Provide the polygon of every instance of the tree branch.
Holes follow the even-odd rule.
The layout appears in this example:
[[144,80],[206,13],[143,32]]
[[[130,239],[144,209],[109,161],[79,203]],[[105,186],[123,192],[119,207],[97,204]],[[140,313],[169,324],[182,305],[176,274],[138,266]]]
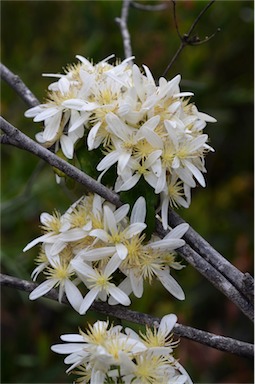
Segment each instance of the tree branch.
[[39,104],[38,100],[24,83],[20,78],[20,77],[11,72],[8,68],[1,63],[0,64],[0,74],[2,79],[16,91],[19,95],[29,106],[33,107]]
[[[43,159],[51,165],[61,170],[67,175],[83,185],[90,190],[98,194],[118,207],[122,204],[118,195],[113,192],[86,174],[49,151],[38,144],[14,127],[1,117],[0,120],[0,127],[9,137],[9,142],[14,145],[22,149],[24,149],[34,154]],[[186,261],[192,265],[215,286],[240,308],[245,315],[252,319],[253,317],[253,312],[252,305],[228,282],[226,278],[205,260],[195,251],[190,246],[186,245],[177,251],[184,257]],[[158,222],[157,231],[162,237],[166,234],[162,231],[162,227]]]
[[[129,10],[129,5],[130,7],[131,0],[123,0],[122,6],[121,17],[119,18],[115,18],[115,21],[119,24],[123,41],[124,50],[125,56],[125,58],[128,58],[132,56],[131,37],[127,26],[127,22]],[[131,60],[129,64],[132,64]]]
[[[252,358],[253,356],[253,345],[248,343],[227,337],[217,335],[190,327],[182,325],[177,323],[173,328],[173,332],[178,336],[189,339],[216,349],[238,355],[243,357]],[[104,314],[116,317],[120,319],[140,324],[151,326],[155,325],[158,326],[160,322],[160,318],[153,317],[149,315],[130,310],[120,305],[112,306],[102,302],[94,302],[90,309]],[[21,290],[29,293],[36,288],[38,284],[19,279],[8,275],[0,274],[0,283],[1,285]],[[58,301],[58,293],[56,289],[53,289],[43,297]],[[69,305],[67,300],[64,296],[62,303]]]
[[[31,153],[43,159],[52,166],[57,168],[63,172],[67,175],[86,187],[89,190],[93,191],[112,203],[117,206],[121,205],[120,199],[118,195],[112,192],[107,188],[77,168],[65,161],[60,158],[50,151],[46,149],[31,139],[9,123],[4,119],[0,116],[0,127],[8,136],[8,143],[14,145]],[[5,135],[4,143],[7,142]]]
[[[253,302],[252,294],[254,286],[254,281],[252,277],[247,273],[243,273],[240,271],[226,259],[218,252],[200,235],[190,226],[188,230],[183,237],[187,243],[207,261],[214,267],[234,285],[252,304]],[[180,224],[185,222],[174,210],[170,209],[169,212],[168,219],[169,225],[174,227]],[[245,291],[244,286],[247,286]]]
[[192,33],[195,27],[205,13],[215,1],[216,0],[211,0],[203,9],[196,18],[192,24],[188,32],[189,33],[186,33],[182,36],[179,30],[176,13],[176,0],[172,0],[173,8],[173,16],[174,20],[175,28],[179,37],[181,41],[180,45],[178,49],[167,66],[162,76],[166,77],[167,72],[168,72],[179,55],[186,46],[191,45],[189,46],[199,45],[208,42],[211,38],[215,36],[216,33],[220,31],[218,27],[217,31],[210,36],[206,36],[202,41],[198,36],[191,36]]

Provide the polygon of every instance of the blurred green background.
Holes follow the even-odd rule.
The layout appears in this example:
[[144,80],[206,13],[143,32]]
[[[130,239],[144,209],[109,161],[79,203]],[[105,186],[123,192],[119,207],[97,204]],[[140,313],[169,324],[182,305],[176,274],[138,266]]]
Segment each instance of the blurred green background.
[[[189,90],[195,93],[194,99],[199,110],[215,116],[219,123],[208,125],[206,129],[215,152],[207,157],[207,187],[194,190],[190,209],[177,212],[185,219],[221,253],[242,271],[253,273],[253,1],[216,1],[197,26],[196,32],[201,39],[221,28],[221,32],[206,44],[186,48],[168,73],[168,80],[180,72],[182,76],[182,90]],[[39,100],[44,101],[46,87],[52,80],[40,74],[61,72],[66,64],[76,62],[75,55],[80,54],[96,62],[113,53],[119,58],[124,59],[121,35],[114,18],[120,16],[122,1],[1,1],[2,23],[2,62],[23,79]],[[62,356],[50,352],[50,346],[58,342],[62,333],[76,333],[78,326],[85,327],[86,323],[103,317],[93,312],[81,317],[70,309],[46,299],[30,302],[27,294],[3,287],[1,316],[2,332],[2,383],[69,383],[73,378],[66,376]],[[37,251],[36,247],[23,255],[22,250],[29,241],[39,235],[39,216],[42,211],[51,212],[55,207],[63,212],[77,196],[57,186],[51,168],[32,155],[13,147],[2,146],[2,204],[1,208],[2,226],[2,272],[29,280]],[[177,314],[180,323],[250,342],[253,340],[253,326],[240,311],[193,268],[189,266],[182,271],[174,274],[186,293],[186,301],[179,302],[171,297],[160,284],[149,287],[141,300],[132,300],[132,309],[158,316],[173,312]],[[128,23],[131,34],[133,52],[138,65],[147,64],[157,79],[162,73],[180,45],[173,21],[172,7],[162,12],[149,12],[131,9]],[[182,340],[175,353],[196,383],[253,383],[253,367],[251,361],[218,351],[187,340]],[[2,81],[1,86],[2,93],[1,104],[3,117],[32,138],[41,128],[23,115],[28,106]],[[186,32],[207,1],[177,1],[177,13],[179,28],[182,34]],[[142,4],[155,4],[160,3],[146,1]]]

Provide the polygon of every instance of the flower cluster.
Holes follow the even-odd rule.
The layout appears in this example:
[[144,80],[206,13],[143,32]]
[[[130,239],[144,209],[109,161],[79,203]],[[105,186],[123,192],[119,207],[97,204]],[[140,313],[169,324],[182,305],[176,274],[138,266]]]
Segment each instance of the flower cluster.
[[107,62],[110,57],[94,65],[83,57],[77,56],[79,63],[68,67],[65,74],[53,75],[59,80],[49,85],[48,102],[30,109],[24,114],[28,117],[33,117],[35,122],[44,122],[44,130],[36,135],[37,140],[48,148],[55,143],[55,152],[61,150],[66,158],[70,159],[74,157],[76,143],[83,137],[87,141],[87,150],[102,149],[102,155],[97,164],[97,171],[101,172],[99,181],[109,169],[116,169],[117,173],[113,189],[117,192],[130,190],[143,179],[152,187],[155,193],[160,195],[160,206],[163,225],[167,229],[167,213],[169,205],[173,207],[182,206],[188,208],[191,200],[190,193],[197,183],[205,187],[205,180],[203,175],[206,171],[204,159],[206,153],[213,150],[208,144],[208,135],[202,132],[208,122],[216,122],[214,118],[198,111],[195,105],[188,102],[193,93],[189,92],[180,92],[179,84],[181,79],[180,74],[169,81],[161,77],[157,85],[148,67],[144,65],[141,71],[136,64],[130,65],[132,57],[112,65]]
[[84,314],[96,299],[107,301],[112,305],[119,303],[126,305],[130,304],[129,294],[133,293],[139,299],[143,293],[143,282],[147,281],[151,284],[154,278],[158,279],[169,292],[178,299],[183,300],[184,296],[183,290],[171,275],[171,268],[178,270],[184,267],[179,262],[175,261],[175,249],[184,245],[185,241],[181,238],[188,229],[188,224],[182,224],[174,228],[162,239],[152,236],[151,240],[146,240],[144,232],[146,226],[145,222],[146,210],[145,198],[141,197],[135,202],[129,217],[130,205],[126,204],[117,209],[98,195],[90,195],[81,197],[62,216],[58,211],[52,214],[42,213],[40,218],[43,234],[29,243],[24,249],[25,252],[37,244],[41,243],[40,253],[36,260],[38,265],[33,272],[31,277],[35,280],[39,274],[43,273],[46,279],[29,295],[32,300],[44,295],[54,287],[59,287],[59,302],[65,292],[70,303],[79,314]]
[[98,321],[91,326],[84,332],[80,330],[80,334],[67,334],[61,336],[61,340],[67,342],[66,344],[58,344],[51,347],[54,352],[69,355],[65,358],[64,362],[71,365],[66,372],[71,372],[79,376],[74,383],[89,383],[93,384],[104,383],[120,383],[127,384],[131,383],[144,384],[156,384],[160,383],[165,384],[193,384],[190,378],[185,370],[173,356],[173,349],[179,343],[174,341],[171,332],[177,320],[173,313],[162,318],[158,328],[154,327],[153,329],[147,327],[145,333],[138,334],[130,329],[123,330],[120,325],[108,327],[108,322]]

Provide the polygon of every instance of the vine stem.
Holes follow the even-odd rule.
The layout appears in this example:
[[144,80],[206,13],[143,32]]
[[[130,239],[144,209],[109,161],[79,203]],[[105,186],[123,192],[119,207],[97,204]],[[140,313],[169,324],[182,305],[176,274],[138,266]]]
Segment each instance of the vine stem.
[[[176,323],[173,329],[174,334],[181,337],[186,338],[216,349],[243,357],[252,359],[254,354],[253,348],[252,344],[231,338],[217,335],[191,327]],[[120,305],[111,306],[103,302],[94,302],[91,307],[91,310],[115,317],[119,319],[129,321],[134,323],[157,327],[159,324],[161,319],[150,315],[130,310]],[[38,284],[3,274],[0,274],[0,284],[3,286],[9,287],[30,293],[32,291],[38,286]],[[58,301],[58,293],[56,289],[53,289],[44,296],[48,298],[57,301]],[[65,296],[61,303],[69,305],[69,304]]]

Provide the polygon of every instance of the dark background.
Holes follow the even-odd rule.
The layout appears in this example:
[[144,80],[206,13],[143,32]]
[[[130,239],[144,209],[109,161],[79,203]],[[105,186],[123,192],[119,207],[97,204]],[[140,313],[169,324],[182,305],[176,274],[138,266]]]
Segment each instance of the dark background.
[[[214,38],[204,45],[185,48],[167,75],[168,80],[180,72],[182,76],[181,89],[195,92],[194,100],[199,110],[212,115],[219,121],[215,124],[209,124],[205,130],[215,151],[207,156],[207,187],[194,189],[190,210],[181,209],[177,212],[185,219],[221,253],[242,271],[253,273],[253,1],[216,1],[198,24],[195,32],[201,39],[221,28]],[[43,101],[46,95],[45,90],[52,79],[41,77],[42,73],[62,72],[66,64],[76,62],[75,55],[80,54],[96,62],[113,53],[120,58],[124,58],[121,34],[114,20],[121,12],[121,1],[1,1],[2,27],[2,62],[23,79],[39,100]],[[62,363],[63,357],[50,351],[50,346],[58,342],[62,333],[76,333],[79,326],[84,329],[87,322],[103,317],[93,312],[81,317],[72,310],[46,299],[30,302],[27,294],[8,288],[2,288],[2,383],[67,383],[73,380],[64,373],[67,367]],[[38,248],[23,254],[22,250],[29,241],[39,235],[39,216],[41,212],[51,212],[55,208],[64,212],[76,196],[56,185],[51,168],[32,155],[18,149],[5,146],[2,150],[2,205],[1,209],[2,225],[2,272],[29,280]],[[159,284],[148,286],[142,300],[133,299],[131,309],[142,311],[158,317],[172,312],[177,314],[180,323],[249,342],[253,341],[253,327],[246,317],[191,266],[175,274],[186,294],[186,301],[178,302]],[[146,12],[131,8],[128,22],[131,35],[133,52],[138,65],[147,64],[156,78],[160,77],[179,46],[179,40],[174,27],[172,8],[159,12]],[[253,383],[253,367],[251,361],[228,354],[182,339],[175,353],[196,383]],[[23,115],[28,106],[2,81],[1,88],[2,93],[1,104],[3,117],[32,138],[41,128]],[[186,32],[207,1],[177,1],[178,26],[182,34]],[[157,4],[147,1],[142,4]]]

